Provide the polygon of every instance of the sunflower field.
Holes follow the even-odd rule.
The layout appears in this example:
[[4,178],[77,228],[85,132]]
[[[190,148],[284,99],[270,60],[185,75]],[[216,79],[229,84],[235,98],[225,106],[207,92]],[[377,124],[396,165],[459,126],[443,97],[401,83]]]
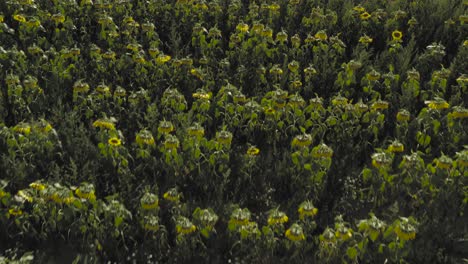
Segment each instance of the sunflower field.
[[0,263],[456,263],[468,263],[468,0],[31,0],[1,0],[0,5]]

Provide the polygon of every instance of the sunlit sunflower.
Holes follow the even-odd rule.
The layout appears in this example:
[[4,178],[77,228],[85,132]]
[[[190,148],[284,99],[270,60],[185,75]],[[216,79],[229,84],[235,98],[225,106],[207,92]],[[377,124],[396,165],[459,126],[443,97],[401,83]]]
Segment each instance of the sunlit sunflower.
[[184,217],[180,217],[177,222],[176,225],[176,232],[180,235],[185,235],[190,234],[196,231],[196,227],[188,218]]
[[403,33],[400,31],[396,30],[392,32],[392,39],[395,41],[400,42],[403,36]]
[[164,193],[163,196],[164,199],[175,203],[179,202],[180,198],[181,198],[181,194],[178,192],[176,188],[171,188],[171,189]]
[[424,102],[430,109],[435,110],[439,110],[446,109],[450,106],[448,102],[441,98],[437,98],[434,100],[428,100]]
[[14,216],[19,216],[23,214],[23,211],[20,209],[16,207],[12,208],[11,207],[8,211],[9,215]]
[[257,148],[253,146],[251,147],[247,150],[247,155],[250,156],[257,156],[260,152],[261,151]]
[[328,37],[325,31],[323,30],[321,30],[317,32],[314,36],[317,40],[324,41],[328,39]]
[[303,230],[301,226],[295,223],[290,227],[290,228],[286,230],[285,235],[289,240],[296,242],[300,241],[305,240],[305,236]]
[[318,214],[318,209],[315,207],[311,201],[306,201],[302,203],[301,203],[298,209],[299,217],[301,219],[308,217],[312,218],[313,217]]
[[364,12],[360,14],[360,19],[362,20],[366,20],[371,18],[371,14],[368,13],[368,12]]
[[151,146],[155,144],[155,141],[153,136],[150,131],[143,129],[136,135],[136,143],[142,146],[143,145],[149,145]]
[[392,142],[390,146],[389,144],[388,150],[389,152],[396,153],[400,153],[404,151],[404,145],[400,142],[397,140],[396,140]]
[[25,16],[20,14],[17,14],[13,16],[13,19],[21,23],[27,22],[26,21],[26,20]]
[[88,200],[93,201],[96,199],[94,185],[89,183],[82,183],[80,186],[80,187],[75,190],[75,194],[80,198]]
[[272,211],[271,212],[267,221],[268,225],[280,225],[285,223],[288,222],[289,218],[288,217],[285,213],[276,209]]
[[407,241],[407,240],[411,240],[415,239],[416,235],[416,229],[409,221],[409,219],[401,217],[401,222],[400,220],[397,226],[396,226],[394,230],[396,234],[399,239]]
[[352,237],[352,229],[349,228],[343,225],[340,225],[337,229],[335,233],[335,236],[340,239],[340,240],[345,241]]
[[366,35],[365,35],[361,37],[360,36],[359,43],[365,44],[369,44],[373,42],[373,39]]
[[108,141],[108,144],[114,147],[117,147],[121,145],[121,140],[119,138],[115,137],[111,137]]
[[114,124],[116,120],[113,118],[103,118],[96,120],[93,124],[94,127],[98,127],[104,129],[113,130],[115,129],[115,125]]
[[159,204],[159,201],[158,196],[152,193],[145,193],[141,199],[140,202],[141,207],[145,210],[152,210],[158,208]]
[[293,139],[291,144],[292,144],[293,147],[306,147],[312,144],[312,136],[309,134],[301,134],[303,135],[298,135]]

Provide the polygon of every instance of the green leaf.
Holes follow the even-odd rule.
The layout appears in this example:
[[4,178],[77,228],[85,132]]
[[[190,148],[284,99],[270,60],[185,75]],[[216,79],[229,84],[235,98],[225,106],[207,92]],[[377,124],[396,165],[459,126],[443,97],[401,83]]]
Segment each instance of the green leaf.
[[356,258],[358,254],[358,252],[356,248],[354,247],[349,247],[347,250],[347,254],[349,258],[353,260],[356,259]]
[[369,181],[372,177],[372,170],[368,168],[364,168],[366,169],[363,169],[362,174],[363,175],[363,179],[365,182]]
[[114,222],[114,226],[117,228],[121,225],[124,219],[122,217],[118,216],[116,218],[115,216]]
[[210,234],[210,231],[208,229],[204,228],[200,230],[201,236],[202,234],[205,238],[209,238]]

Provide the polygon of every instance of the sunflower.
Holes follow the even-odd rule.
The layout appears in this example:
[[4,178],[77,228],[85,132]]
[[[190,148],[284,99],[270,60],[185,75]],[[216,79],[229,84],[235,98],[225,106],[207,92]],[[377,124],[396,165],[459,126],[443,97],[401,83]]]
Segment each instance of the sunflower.
[[181,235],[185,235],[190,234],[196,231],[197,228],[196,227],[188,218],[184,217],[180,217],[177,222],[176,225],[176,232]]
[[236,26],[236,30],[240,31],[240,32],[244,33],[248,32],[249,28],[249,25],[244,23],[240,23]]
[[308,67],[303,70],[303,71],[306,75],[311,76],[317,74],[317,70],[312,66],[308,66]]
[[12,208],[11,207],[8,211],[9,215],[14,216],[19,216],[23,214],[23,212],[20,208],[16,207]]
[[360,13],[365,12],[365,8],[363,6],[359,5],[354,7],[353,6],[353,10]]
[[115,124],[114,126],[115,120],[112,118],[101,118],[103,119],[99,119],[94,122],[93,121],[93,126],[96,127],[98,127],[102,129],[113,130],[115,130]]
[[34,17],[32,18],[28,21],[27,20],[26,24],[28,27],[32,27],[36,28],[40,26],[41,24],[40,20],[38,18]]
[[301,226],[295,223],[290,227],[290,228],[286,230],[285,235],[289,240],[296,242],[300,241],[305,240],[305,236],[303,230]]
[[303,135],[298,135],[293,139],[292,144],[293,147],[306,147],[312,144],[312,136],[309,134],[301,134]]
[[144,219],[144,223],[143,227],[145,230],[152,231],[158,231],[160,227],[159,222],[159,218],[156,216],[152,215],[150,216],[146,216]]
[[325,31],[323,30],[321,30],[317,32],[314,36],[317,40],[324,41],[325,41],[329,38],[328,37]]
[[195,124],[187,129],[187,132],[190,136],[200,138],[204,136],[205,131],[203,127],[198,123],[195,123]]
[[108,144],[112,146],[113,147],[117,147],[121,145],[121,140],[119,138],[115,137],[111,137],[108,141]]
[[440,98],[436,98],[435,100],[430,101],[426,101],[424,102],[430,109],[435,110],[439,110],[446,109],[450,106],[444,99]]
[[360,101],[354,105],[355,110],[360,113],[366,112],[368,109],[369,108],[367,104],[366,104],[361,101]]
[[126,95],[126,91],[123,87],[119,86],[117,86],[114,91],[114,97],[125,97]]
[[410,112],[408,110],[402,109],[397,113],[396,118],[398,122],[405,122],[409,121],[411,116],[410,117]]
[[400,142],[397,140],[396,140],[392,142],[390,146],[389,144],[388,150],[389,152],[396,153],[400,153],[404,151],[404,145]]
[[280,225],[285,223],[288,222],[289,218],[288,217],[285,213],[275,209],[270,214],[267,221],[268,225]]
[[149,145],[151,146],[155,144],[155,140],[150,131],[143,129],[137,134],[136,139],[137,144],[141,145],[139,146],[145,145]]
[[149,22],[145,23],[144,22],[141,26],[141,27],[144,32],[148,32],[154,30],[155,26],[153,23]]
[[26,21],[26,20],[25,16],[20,14],[17,14],[13,16],[13,19],[21,23],[27,22]]
[[145,210],[150,210],[158,208],[159,204],[159,201],[158,196],[152,193],[145,193],[141,199],[140,201],[141,207]]
[[243,94],[239,92],[233,96],[233,99],[234,103],[238,104],[242,104],[246,102],[247,101],[247,97]]
[[162,54],[161,54],[156,58],[156,62],[159,64],[163,64],[171,60],[171,56]]
[[365,44],[369,44],[373,42],[373,39],[366,35],[365,35],[361,37],[360,36],[359,43]]
[[289,100],[288,105],[294,107],[300,107],[304,105],[305,103],[304,99],[299,95],[297,94],[290,96]]
[[352,229],[348,228],[342,224],[336,229],[335,236],[340,239],[340,240],[345,241],[352,237]]
[[103,58],[106,59],[110,59],[114,60],[116,57],[116,53],[110,50],[108,51],[107,51],[103,54],[102,55]]
[[340,95],[337,96],[332,99],[332,104],[335,106],[343,106],[348,104],[348,100],[347,98]]
[[465,168],[468,167],[468,150],[464,150],[466,151],[458,152],[456,153],[457,159],[456,161],[458,166],[461,168]]
[[172,135],[168,134],[166,140],[164,142],[164,147],[167,149],[177,149],[179,146],[179,141],[177,137]]
[[389,105],[389,102],[381,100],[378,100],[372,104],[371,107],[372,110],[378,110],[376,111],[388,109]]
[[180,198],[181,198],[181,194],[178,192],[176,188],[172,188],[163,194],[163,197],[164,199],[175,203],[179,202]]
[[94,185],[89,183],[82,183],[80,186],[80,187],[75,190],[75,194],[80,198],[92,201],[96,199]]
[[328,159],[332,157],[334,152],[333,151],[331,148],[326,145],[326,144],[323,143],[317,146],[312,149],[312,157],[317,158],[328,158]]
[[30,46],[27,48],[29,53],[32,55],[40,54],[44,52],[42,49],[35,44],[31,45],[33,46]]
[[46,187],[46,185],[38,181],[36,181],[34,182],[30,184],[29,183],[29,187],[30,187],[36,190],[41,191],[45,189]]
[[462,86],[463,85],[464,85],[468,84],[468,76],[467,74],[463,74],[456,79],[456,80],[458,84]]
[[224,130],[216,134],[216,139],[220,144],[227,145],[231,144],[233,135],[231,134],[233,133]]
[[167,134],[173,131],[174,130],[174,126],[173,126],[172,122],[168,121],[161,121],[158,127],[158,130],[160,133]]
[[276,41],[280,42],[281,43],[287,42],[288,36],[286,32],[285,31],[281,31],[277,33],[276,37]]
[[323,110],[323,99],[319,97],[316,97],[309,100],[309,106],[311,106],[313,110],[317,111],[318,110]]
[[[260,23],[256,22],[255,22],[252,27],[252,31],[257,34],[260,34],[263,30],[265,27],[266,26]],[[210,31],[211,33],[211,30]]]
[[453,112],[452,110],[451,116],[455,119],[461,119],[468,118],[468,109],[464,108],[460,106],[456,106],[454,107],[453,108]]
[[273,36],[273,29],[272,29],[269,27],[265,27],[260,34],[263,37],[268,38],[272,38]]
[[194,212],[194,215],[201,223],[204,227],[210,230],[211,230],[218,220],[218,217],[211,208],[207,209],[197,210]]
[[445,155],[442,155],[441,157],[436,160],[436,164],[437,168],[444,169],[450,169],[452,165],[453,161],[451,158]]
[[60,13],[59,13],[52,15],[51,19],[57,24],[62,23],[65,21],[65,16]]
[[110,87],[108,85],[104,84],[99,84],[96,88],[96,92],[98,92],[100,94],[106,95],[110,95]]
[[29,123],[23,122],[21,122],[14,127],[14,131],[18,133],[20,133],[24,135],[29,135],[31,131],[31,127]]
[[[209,100],[211,97],[212,96],[211,93],[209,93],[205,92],[201,90],[192,94],[192,97],[196,99],[202,99]],[[198,77],[199,75],[201,78],[201,74],[199,73],[195,73],[197,74],[192,74]],[[199,71],[196,69],[192,69],[191,72],[195,70],[195,71]]]
[[279,76],[283,74],[283,70],[278,66],[280,65],[275,65],[270,69],[269,73],[270,71],[270,74],[277,76]]
[[89,91],[89,84],[86,83],[81,81],[78,81],[74,83],[73,88],[73,92],[76,93],[84,93],[88,91]]
[[403,36],[403,33],[400,31],[396,30],[392,32],[392,39],[395,41],[400,42]]
[[246,208],[245,209],[237,208],[232,213],[229,222],[229,226],[231,226],[231,228],[235,228],[239,226],[247,225],[249,222],[251,215],[250,211]]
[[257,148],[253,146],[251,147],[247,150],[247,155],[253,157],[253,156],[257,156],[260,152],[261,151]]
[[372,71],[366,74],[366,76],[367,80],[372,81],[378,81],[380,79],[381,75],[381,74],[374,69]]
[[372,165],[377,168],[386,167],[392,164],[392,159],[387,153],[383,152],[378,152],[371,155],[372,161]]
[[397,237],[401,239],[406,241],[415,239],[416,235],[416,229],[410,222],[408,218],[405,218],[401,217],[401,219],[395,228],[394,231],[396,233]]
[[306,217],[313,217],[318,214],[318,209],[314,206],[312,202],[308,201],[304,201],[306,202],[301,203],[298,209],[299,217],[301,220],[305,218]]
[[366,20],[372,17],[371,16],[368,12],[364,12],[360,14],[360,19],[362,20]]
[[160,54],[160,50],[156,47],[151,47],[148,50],[148,54],[149,52],[150,56],[154,58],[155,57]]
[[23,199],[31,203],[34,200],[31,194],[28,190],[19,190],[17,194],[17,196],[21,197],[21,199]]

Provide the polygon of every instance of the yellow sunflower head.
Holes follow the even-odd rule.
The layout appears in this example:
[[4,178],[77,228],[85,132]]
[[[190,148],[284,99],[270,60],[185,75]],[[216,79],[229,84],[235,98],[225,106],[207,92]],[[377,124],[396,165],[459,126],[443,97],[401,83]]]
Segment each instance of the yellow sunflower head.
[[121,140],[119,138],[115,137],[111,137],[108,141],[108,144],[112,146],[113,147],[117,147],[121,145]]
[[362,20],[366,20],[372,17],[371,16],[368,12],[364,12],[360,14],[360,19]]
[[400,42],[403,36],[403,33],[400,31],[396,30],[392,32],[392,39],[395,41]]

